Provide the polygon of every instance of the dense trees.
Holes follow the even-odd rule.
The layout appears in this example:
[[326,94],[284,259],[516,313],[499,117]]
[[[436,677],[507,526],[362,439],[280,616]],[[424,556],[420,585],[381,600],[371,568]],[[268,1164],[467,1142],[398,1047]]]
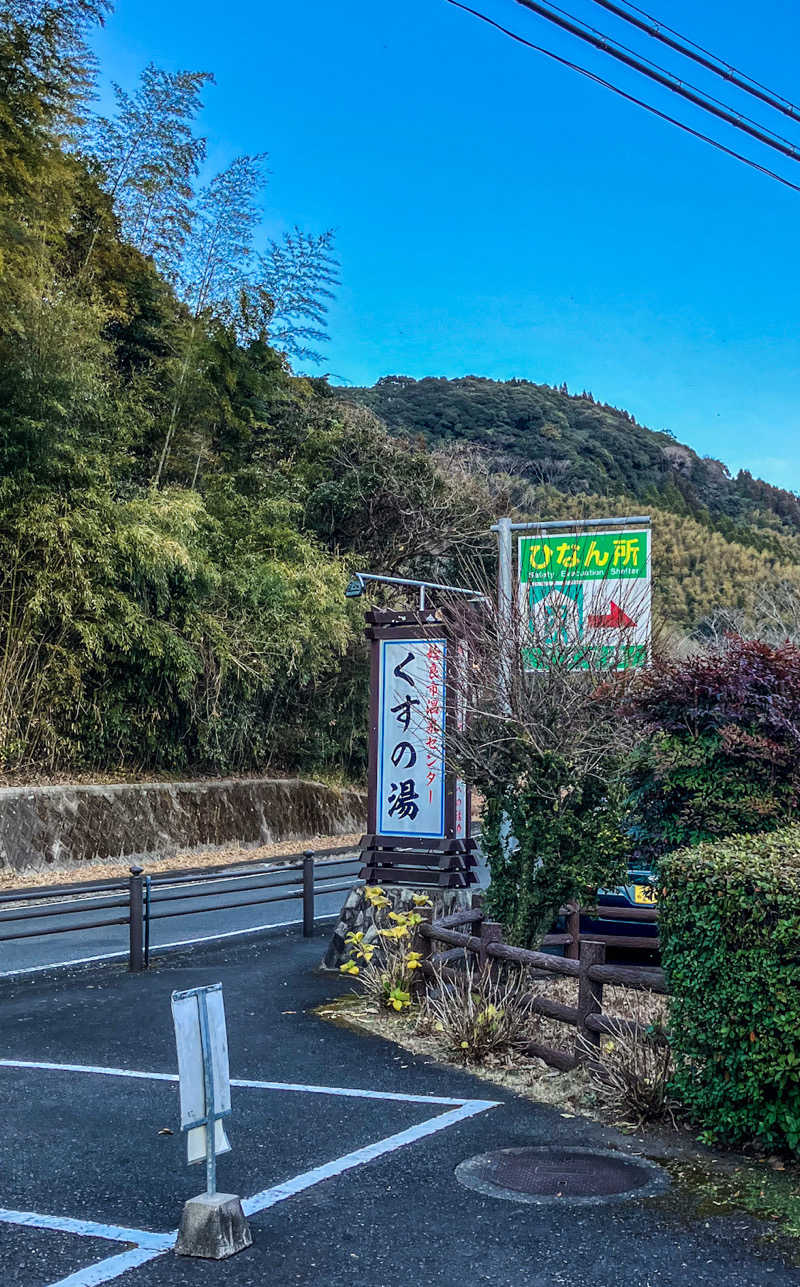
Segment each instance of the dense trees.
[[[210,770],[332,763],[353,771],[361,766],[364,680],[359,621],[343,597],[348,557],[357,550],[394,569],[442,560],[440,524],[433,544],[424,541],[446,513],[460,534],[487,525],[423,452],[390,444],[368,415],[340,408],[324,384],[293,376],[286,356],[321,346],[336,267],[331,235],[294,232],[278,246],[254,243],[263,173],[261,157],[241,157],[200,189],[195,184],[205,148],[193,129],[206,74],[148,69],[134,94],[119,91],[116,117],[94,121],[87,106],[93,71],[86,44],[87,25],[102,18],[101,1],[31,2],[0,9],[0,219],[4,271],[0,277],[0,767],[204,768]],[[435,499],[429,524],[416,521],[405,544],[397,536],[398,519],[419,509]]]
[[480,445],[495,467],[531,484],[550,486],[566,496],[626,497],[636,505],[690,518],[738,546],[765,552],[777,560],[796,560],[800,554],[800,502],[796,495],[752,478],[746,471],[732,479],[722,462],[702,458],[664,432],[654,432],[638,424],[628,413],[595,401],[591,394],[569,395],[566,390],[519,380],[500,382],[471,376],[455,380],[387,376],[370,388],[343,390],[343,395],[371,408],[395,433],[420,438],[435,446],[446,440]]
[[[0,0],[0,769],[239,769],[332,766],[354,773],[364,764],[366,685],[359,612],[346,604],[342,590],[354,564],[445,581],[465,576],[464,564],[491,574],[490,524],[496,512],[596,513],[640,497],[655,507],[657,591],[663,619],[692,626],[722,607],[748,613],[756,584],[796,585],[797,501],[746,476],[739,479],[606,406],[522,382],[388,380],[344,402],[324,381],[295,375],[290,365],[320,356],[339,271],[332,234],[294,229],[279,241],[259,243],[265,169],[263,156],[239,156],[221,174],[206,176],[197,120],[209,73],[146,68],[135,90],[118,89],[114,114],[99,119],[90,110],[94,70],[86,36],[108,9],[104,0]],[[389,439],[364,400],[406,435]]]

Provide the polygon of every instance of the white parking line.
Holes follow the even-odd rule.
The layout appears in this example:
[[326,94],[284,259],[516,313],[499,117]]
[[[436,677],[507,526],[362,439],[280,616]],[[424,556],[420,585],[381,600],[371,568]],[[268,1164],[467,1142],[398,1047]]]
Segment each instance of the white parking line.
[[0,1221],[11,1224],[27,1226],[82,1236],[136,1244],[156,1250],[164,1250],[169,1235],[126,1227],[64,1217],[0,1208]]
[[[410,1095],[405,1093],[303,1084],[299,1084],[231,1078],[231,1085],[247,1088],[340,1096],[448,1106],[459,1106],[467,1102],[483,1102],[444,1097]],[[44,1061],[20,1061],[0,1058],[0,1067],[91,1074],[125,1078],[178,1082],[178,1074],[113,1068],[112,1067],[66,1064]]]
[[164,1251],[155,1251],[139,1247],[135,1247],[80,1270],[47,1286],[50,1287],[98,1287],[102,1284],[112,1281],[127,1272],[149,1262],[164,1254]]
[[[239,1079],[231,1079],[231,1084],[244,1088],[338,1096],[450,1107],[450,1111],[438,1114],[408,1128],[297,1175],[243,1200],[243,1208],[247,1216],[256,1215],[320,1183],[455,1125],[464,1120],[497,1106],[499,1101],[455,1099],[444,1097],[410,1095],[405,1093]],[[135,1244],[131,1248],[79,1270],[48,1287],[97,1287],[166,1253],[174,1246],[177,1230],[162,1233],[63,1217],[0,1208],[0,1222]],[[176,1082],[177,1074],[48,1062],[0,1059],[0,1067]]]
[[340,1174],[454,1125],[463,1120],[497,1106],[497,1101],[466,1101],[459,1107],[430,1119],[301,1174],[291,1179],[244,1200],[243,1207],[247,1215],[256,1214],[324,1180]]

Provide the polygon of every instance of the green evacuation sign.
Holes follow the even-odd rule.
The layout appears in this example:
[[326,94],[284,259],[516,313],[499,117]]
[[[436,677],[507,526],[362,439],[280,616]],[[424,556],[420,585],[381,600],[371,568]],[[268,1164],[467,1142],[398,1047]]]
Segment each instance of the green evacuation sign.
[[526,669],[541,670],[557,664],[586,669],[626,669],[649,664],[651,625],[650,528],[584,529],[578,524],[559,532],[521,537],[519,544],[519,594],[522,619],[527,625],[527,636],[522,646]]

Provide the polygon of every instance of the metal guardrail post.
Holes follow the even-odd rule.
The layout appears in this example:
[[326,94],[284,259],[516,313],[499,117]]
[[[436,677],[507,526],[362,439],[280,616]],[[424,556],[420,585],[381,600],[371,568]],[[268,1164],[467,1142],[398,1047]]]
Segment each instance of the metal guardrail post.
[[315,930],[315,901],[314,878],[314,851],[304,851],[302,873],[303,905],[303,937],[312,937]]
[[129,884],[129,972],[141,972],[145,967],[144,961],[143,910],[143,883],[142,868],[137,866],[131,866]]
[[144,969],[149,968],[150,960],[150,924],[151,902],[151,877],[148,875],[144,877],[144,934],[143,938],[144,946]]

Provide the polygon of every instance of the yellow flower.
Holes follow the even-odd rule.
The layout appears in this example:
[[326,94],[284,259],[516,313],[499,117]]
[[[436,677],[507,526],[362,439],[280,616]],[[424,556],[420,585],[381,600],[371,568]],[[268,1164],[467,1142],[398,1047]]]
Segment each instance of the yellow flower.
[[463,1049],[468,1049],[469,1045],[468,1041],[464,1040],[460,1043],[460,1048]]
[[426,907],[428,908],[432,907],[432,902],[428,895],[419,893],[413,895],[413,902],[416,907]]
[[418,952],[409,952],[405,962],[407,969],[414,971],[413,970],[421,968],[421,954]]
[[344,963],[340,967],[340,971],[347,974],[354,975],[359,975],[359,966],[351,959]]
[[382,908],[390,905],[388,898],[386,898],[382,888],[377,886],[365,886],[364,893],[366,900],[375,908]]
[[364,938],[364,932],[351,932],[346,935],[345,941],[347,944],[360,945]]

